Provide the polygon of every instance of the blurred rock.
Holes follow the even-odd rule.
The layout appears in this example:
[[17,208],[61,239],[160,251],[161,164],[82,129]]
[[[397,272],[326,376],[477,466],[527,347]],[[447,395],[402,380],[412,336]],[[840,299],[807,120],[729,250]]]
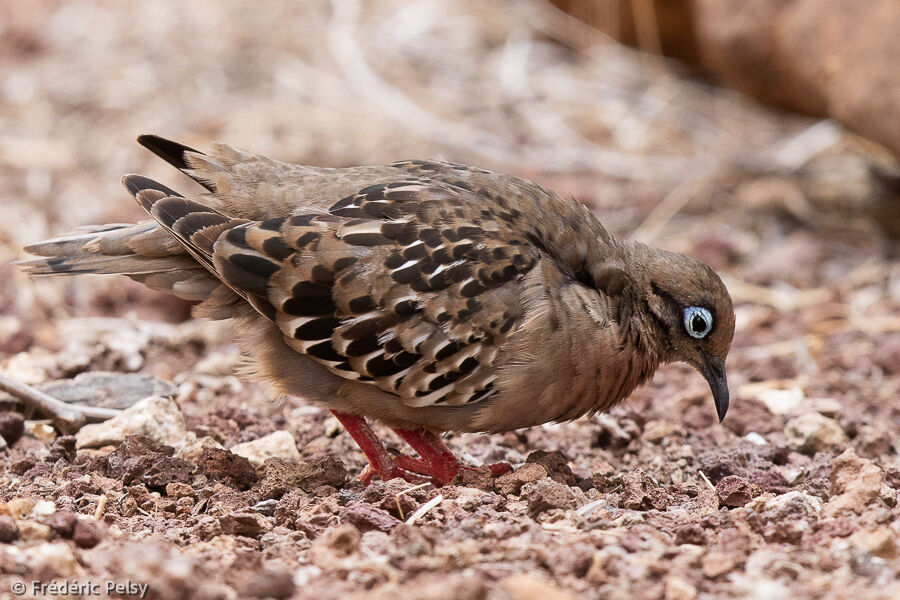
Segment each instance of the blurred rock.
[[544,511],[555,508],[561,509],[574,508],[583,503],[584,492],[577,488],[573,488],[557,482],[548,477],[535,482],[526,484],[521,488],[521,498],[527,502],[530,513],[534,516]]
[[279,458],[291,461],[299,462],[301,458],[294,439],[292,435],[286,431],[280,430],[255,440],[235,445],[229,449],[234,454],[246,458],[255,466],[261,466],[268,458]]
[[151,396],[138,402],[115,417],[104,422],[83,426],[76,435],[78,449],[120,444],[127,435],[138,435],[145,436],[159,443],[179,448],[183,447],[190,441],[181,411],[172,399],[158,396]]
[[559,588],[552,582],[534,574],[522,573],[508,576],[501,580],[499,586],[514,600],[574,600],[575,596],[568,592]]
[[352,502],[340,512],[340,519],[342,523],[348,523],[354,526],[361,532],[371,531],[373,530],[387,532],[401,524],[401,521],[384,510],[362,502]]
[[19,538],[19,530],[14,519],[7,515],[0,515],[0,543],[11,543],[15,541]]
[[264,499],[274,498],[278,499],[291,490],[299,487],[305,491],[310,492],[323,485],[330,485],[338,488],[345,483],[347,478],[347,473],[341,461],[335,457],[324,456],[298,463],[278,458],[268,459],[264,465],[264,475],[258,486],[260,497]]
[[741,507],[748,503],[752,498],[753,485],[745,479],[734,475],[730,475],[725,477],[718,482],[716,486],[717,493],[722,504],[729,507]]
[[249,488],[258,481],[259,477],[255,469],[248,460],[227,450],[214,448],[207,448],[202,451],[197,463],[201,472],[213,480],[222,482],[230,487],[244,490]]
[[850,538],[850,542],[854,545],[866,551],[873,556],[887,560],[893,560],[900,557],[900,550],[898,552],[897,533],[886,527],[881,527],[875,530],[859,531],[853,534]]
[[252,538],[257,538],[264,533],[271,529],[271,523],[264,517],[256,512],[246,511],[240,511],[219,517],[219,522],[222,532],[229,535],[237,535]]
[[784,431],[788,444],[793,450],[809,454],[821,451],[829,450],[847,441],[846,434],[837,422],[817,412],[809,412],[794,418],[787,422]]
[[845,452],[833,460],[830,476],[831,488],[831,496],[824,508],[824,515],[829,516],[835,516],[842,513],[849,512],[862,513],[867,505],[879,497],[883,480],[883,471],[872,461],[858,457],[852,448],[848,448]]
[[0,413],[0,437],[2,437],[6,444],[11,445],[15,443],[21,437],[24,432],[24,417],[16,412],[9,411]]
[[82,518],[76,520],[73,528],[72,539],[77,547],[84,548],[92,548],[101,542],[105,534],[105,526],[100,522],[90,518]]
[[521,490],[522,486],[528,483],[532,483],[547,477],[547,471],[542,465],[534,463],[528,463],[511,472],[503,475],[497,478],[496,485],[499,492],[505,495],[512,494],[518,494]]

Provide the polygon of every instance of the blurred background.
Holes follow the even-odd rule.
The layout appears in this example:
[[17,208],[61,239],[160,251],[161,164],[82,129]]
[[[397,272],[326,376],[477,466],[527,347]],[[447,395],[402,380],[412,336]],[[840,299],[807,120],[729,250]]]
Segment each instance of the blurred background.
[[[734,406],[725,425],[734,435],[780,433],[785,421],[814,405],[838,422],[860,451],[896,468],[900,424],[900,268],[897,257],[900,222],[900,4],[893,0],[426,0],[243,2],[232,0],[67,1],[5,0],[0,6],[0,371],[33,385],[93,369],[143,370],[182,382],[205,348],[183,349],[201,334],[147,333],[137,322],[172,323],[188,319],[189,305],[119,279],[87,278],[29,281],[12,266],[25,244],[79,225],[144,218],[118,182],[124,173],[140,172],[185,192],[199,189],[133,142],[138,133],[157,133],[202,150],[217,140],[287,161],[329,166],[381,163],[410,158],[439,158],[521,175],[587,204],[614,234],[699,256],[722,274],[736,302],[737,332],[728,367]],[[676,366],[636,396],[635,406],[650,406],[692,431],[714,421],[702,382]],[[211,427],[198,409],[188,419],[193,428]],[[207,348],[227,342],[204,329]],[[125,341],[115,333],[143,331]],[[228,386],[208,393],[228,395]]]

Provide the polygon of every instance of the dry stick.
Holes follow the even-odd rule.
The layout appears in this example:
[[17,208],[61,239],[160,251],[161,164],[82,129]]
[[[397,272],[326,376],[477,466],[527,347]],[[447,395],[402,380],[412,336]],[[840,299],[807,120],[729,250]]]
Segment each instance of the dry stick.
[[108,419],[120,414],[121,410],[100,407],[82,406],[65,403],[37,389],[0,374],[0,389],[19,399],[29,408],[41,413],[50,415],[58,428],[68,433],[76,431],[88,421],[100,421]]
[[440,139],[443,144],[472,152],[494,162],[515,165],[520,168],[563,173],[588,169],[612,176],[633,179],[647,179],[648,165],[653,165],[652,173],[672,180],[681,175],[692,164],[686,159],[660,155],[650,156],[620,152],[610,148],[593,144],[587,147],[523,147],[491,132],[460,122],[450,121],[425,109],[401,89],[380,76],[366,58],[370,55],[358,44],[361,37],[355,29],[359,18],[360,4],[359,0],[332,0],[333,16],[327,32],[327,40],[331,55],[346,81],[352,84],[373,105],[404,127],[427,139]]
[[631,235],[631,240],[648,244],[652,243],[662,230],[679,211],[706,186],[712,181],[712,175],[706,172],[702,172],[683,181],[670,192],[651,212],[637,229]]
[[405,518],[400,501],[400,496],[405,495],[419,489],[432,485],[431,482],[426,482],[403,490],[395,495],[395,501],[401,521]]

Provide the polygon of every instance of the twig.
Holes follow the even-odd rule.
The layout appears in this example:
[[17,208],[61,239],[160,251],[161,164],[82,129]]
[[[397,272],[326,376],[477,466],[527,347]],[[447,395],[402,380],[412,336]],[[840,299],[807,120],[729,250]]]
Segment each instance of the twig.
[[705,172],[684,180],[669,193],[651,212],[637,229],[631,235],[632,240],[648,244],[652,242],[669,222],[683,207],[712,181],[712,176]]
[[701,470],[699,471],[698,471],[701,477],[713,492],[716,492],[716,488],[712,484],[708,478],[702,470]]
[[401,520],[404,519],[404,514],[399,500],[402,495],[405,495],[419,489],[432,485],[431,482],[426,482],[403,490],[395,494],[395,501],[398,511]]
[[65,433],[73,433],[89,421],[102,421],[120,414],[121,410],[108,408],[76,405],[63,402],[37,389],[0,374],[0,390],[4,391],[20,400],[29,408],[39,413],[49,415],[57,428]]
[[94,514],[94,519],[99,521],[102,517],[104,512],[108,501],[108,497],[104,494],[99,497],[97,507]]
[[443,495],[439,494],[416,510],[406,521],[406,525],[412,525],[419,519],[429,512],[433,508],[443,501]]

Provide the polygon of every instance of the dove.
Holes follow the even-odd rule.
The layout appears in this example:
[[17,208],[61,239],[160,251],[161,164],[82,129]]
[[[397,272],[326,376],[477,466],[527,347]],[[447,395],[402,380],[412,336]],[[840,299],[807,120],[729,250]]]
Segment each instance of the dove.
[[[374,476],[448,484],[467,469],[440,439],[444,432],[503,432],[608,411],[650,378],[661,364],[685,361],[708,381],[720,421],[730,405],[725,366],[736,323],[731,298],[720,277],[701,260],[612,236],[585,205],[520,178],[465,165],[429,160],[407,160],[383,166],[328,168],[291,164],[216,143],[207,154],[155,135],[141,135],[137,141],[206,189],[187,196],[142,175],[125,175],[122,184],[151,218],[135,223],[88,226],[24,248],[37,257],[20,263],[33,275],[123,274],[152,289],[195,302],[193,316],[229,320],[251,376],[272,395],[294,395],[332,412],[370,461],[359,477],[367,484]],[[373,421],[390,427],[418,456],[389,452],[369,424]],[[510,470],[509,464],[490,465],[494,476]]]

